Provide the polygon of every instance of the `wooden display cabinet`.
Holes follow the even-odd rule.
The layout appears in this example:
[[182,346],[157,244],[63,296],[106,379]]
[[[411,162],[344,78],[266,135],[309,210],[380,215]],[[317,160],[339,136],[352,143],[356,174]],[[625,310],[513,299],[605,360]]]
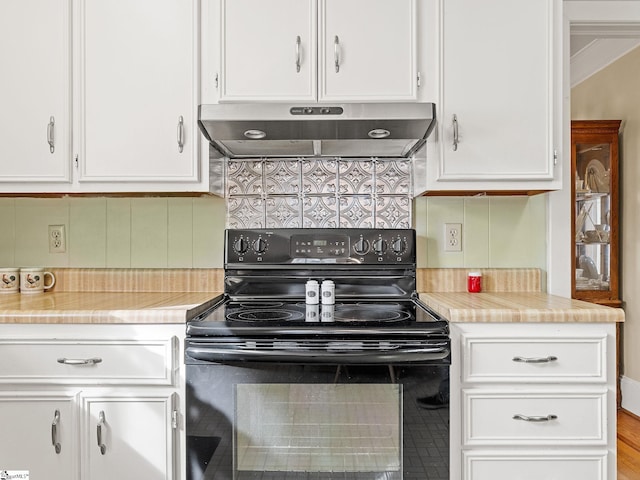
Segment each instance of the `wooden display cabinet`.
[[574,242],[574,251],[572,257],[572,297],[578,299],[615,307],[621,306],[619,290],[619,155],[618,155],[620,120],[591,120],[589,121],[572,121],[572,196],[574,204],[572,211],[572,238]]

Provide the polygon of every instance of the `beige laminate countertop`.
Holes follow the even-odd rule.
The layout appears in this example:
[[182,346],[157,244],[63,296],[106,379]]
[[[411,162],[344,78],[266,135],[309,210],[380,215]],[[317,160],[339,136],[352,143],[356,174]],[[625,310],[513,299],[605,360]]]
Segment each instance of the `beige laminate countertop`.
[[451,322],[509,322],[513,323],[536,322],[552,322],[561,323],[574,322],[601,323],[624,322],[624,311],[620,308],[613,308],[538,292],[511,292],[477,293],[454,292],[452,293],[420,293],[420,298],[424,303]]
[[[211,305],[220,292],[197,292],[193,293],[149,292],[128,293],[108,292],[46,292],[42,294],[30,295],[12,294],[0,295],[0,323],[112,323],[183,323],[189,318],[203,311]],[[623,310],[536,292],[512,292],[478,293],[455,292],[451,293],[420,293],[420,299],[451,322],[621,322],[625,320]]]
[[182,293],[151,292],[121,293],[117,292],[47,292],[33,295],[15,294],[0,295],[0,323],[103,323],[107,324],[162,323],[185,323],[187,319],[205,310],[220,293],[212,292]]

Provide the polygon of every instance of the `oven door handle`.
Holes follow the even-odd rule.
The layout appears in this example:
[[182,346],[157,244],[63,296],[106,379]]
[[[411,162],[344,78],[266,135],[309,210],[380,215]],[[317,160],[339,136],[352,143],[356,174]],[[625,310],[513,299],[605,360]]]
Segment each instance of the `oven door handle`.
[[431,362],[441,364],[450,364],[450,349],[448,344],[440,344],[432,347],[416,349],[400,349],[395,351],[339,352],[327,350],[323,351],[301,351],[297,352],[277,350],[263,350],[259,349],[251,350],[230,348],[202,347],[188,347],[185,352],[186,356],[195,360],[214,363],[249,362],[323,364],[359,365],[418,364]]

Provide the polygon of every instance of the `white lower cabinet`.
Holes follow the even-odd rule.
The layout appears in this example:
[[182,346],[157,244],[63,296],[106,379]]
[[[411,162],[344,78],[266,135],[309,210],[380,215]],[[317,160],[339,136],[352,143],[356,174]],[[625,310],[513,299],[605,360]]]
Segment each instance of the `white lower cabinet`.
[[615,324],[552,324],[548,323],[528,324],[455,323],[451,325],[452,349],[451,390],[451,478],[469,480],[526,480],[578,478],[592,480],[616,480],[616,439]]
[[607,441],[605,419],[606,391],[571,393],[560,393],[550,389],[544,392],[529,390],[522,392],[501,391],[491,392],[475,389],[463,389],[463,409],[468,416],[463,427],[463,440],[466,445],[547,445],[551,443],[555,445],[605,445]]
[[150,480],[161,480],[177,478],[172,471],[174,467],[174,430],[172,423],[173,402],[171,397],[83,397],[83,440],[82,445],[85,449],[83,455],[83,473],[80,477],[95,480],[109,480],[119,478],[130,478]]
[[74,465],[78,462],[76,430],[77,418],[75,396],[52,392],[19,392],[9,393],[1,392],[0,399],[0,471],[28,471],[33,479],[67,480],[76,478]]
[[569,479],[592,480],[607,480],[607,453],[603,452],[584,455],[576,454],[572,452],[556,453],[533,453],[516,454],[510,453],[474,452],[464,453],[464,480],[495,480],[499,479],[536,480],[565,480]]
[[114,478],[156,480],[180,479],[179,466],[183,462],[184,452],[179,433],[182,428],[180,399],[185,394],[180,354],[185,325],[10,325],[0,325],[0,357],[6,360],[0,370],[0,470],[28,471],[31,478],[75,480],[105,480]]

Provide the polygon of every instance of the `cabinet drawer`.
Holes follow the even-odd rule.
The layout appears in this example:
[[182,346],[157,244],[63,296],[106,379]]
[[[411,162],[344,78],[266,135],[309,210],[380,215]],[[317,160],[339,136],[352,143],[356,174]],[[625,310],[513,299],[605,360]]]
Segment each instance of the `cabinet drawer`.
[[463,382],[542,382],[549,381],[606,383],[606,336],[582,338],[506,338],[464,336],[462,340],[463,344]]
[[95,384],[123,384],[172,385],[174,381],[174,372],[177,367],[177,337],[164,340],[135,341],[121,340],[106,341],[74,340],[49,340],[39,339],[17,340],[0,340],[0,358],[5,359],[0,364],[0,383]]
[[550,455],[546,452],[537,454],[529,453],[515,455],[471,452],[464,454],[464,480],[485,480],[508,479],[528,480],[557,479],[605,480],[607,476],[607,456],[606,452],[581,455],[573,453]]
[[606,391],[571,393],[539,392],[533,393],[522,392],[512,393],[498,392],[494,393],[478,392],[474,390],[463,390],[463,441],[465,445],[607,445],[606,414]]

